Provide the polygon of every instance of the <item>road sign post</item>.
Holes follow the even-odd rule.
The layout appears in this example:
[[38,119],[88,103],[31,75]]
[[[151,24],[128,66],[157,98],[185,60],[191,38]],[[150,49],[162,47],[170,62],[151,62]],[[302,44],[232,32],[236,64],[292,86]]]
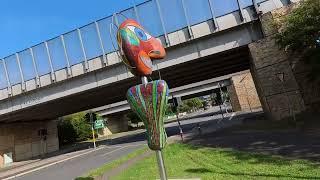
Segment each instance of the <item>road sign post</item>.
[[92,132],[93,141],[94,149],[96,149],[96,142],[94,130],[94,124],[93,115],[91,111],[90,114],[90,120]]

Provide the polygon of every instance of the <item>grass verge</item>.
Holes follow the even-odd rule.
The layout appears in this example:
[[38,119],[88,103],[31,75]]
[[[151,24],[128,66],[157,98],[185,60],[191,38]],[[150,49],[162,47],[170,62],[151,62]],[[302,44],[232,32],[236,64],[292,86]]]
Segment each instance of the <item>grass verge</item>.
[[114,168],[115,168],[120,165],[126,162],[131,159],[143,154],[144,153],[149,149],[147,147],[143,147],[145,148],[139,149],[133,152],[128,154],[128,155],[116,160],[106,164],[98,168],[91,171],[82,177],[79,177],[75,179],[78,180],[89,180],[94,179],[94,177],[100,176],[104,174],[105,172],[109,171]]
[[[170,144],[165,150],[165,159],[168,175],[171,178],[201,178],[202,180],[213,179],[320,179],[320,165],[316,163],[305,160],[292,160],[277,156],[271,156],[253,153],[242,152],[231,150],[214,148],[198,147],[182,144]],[[156,164],[156,157],[152,156],[141,161],[123,172],[119,176],[112,178],[117,180],[140,179],[155,179],[159,178]]]

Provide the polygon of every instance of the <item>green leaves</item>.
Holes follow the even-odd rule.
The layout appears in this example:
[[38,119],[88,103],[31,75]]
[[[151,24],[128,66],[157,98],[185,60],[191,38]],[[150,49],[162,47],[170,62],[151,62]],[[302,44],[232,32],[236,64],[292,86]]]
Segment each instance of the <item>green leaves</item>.
[[282,28],[276,36],[276,40],[280,47],[286,50],[290,53],[294,53],[298,52],[302,53],[302,57],[304,61],[311,66],[312,71],[310,74],[313,80],[320,79],[319,67],[320,61],[319,55],[320,53],[320,44],[319,40],[320,34],[320,0],[306,0],[301,2],[300,6],[291,12],[282,22],[283,23],[278,25],[282,27]]

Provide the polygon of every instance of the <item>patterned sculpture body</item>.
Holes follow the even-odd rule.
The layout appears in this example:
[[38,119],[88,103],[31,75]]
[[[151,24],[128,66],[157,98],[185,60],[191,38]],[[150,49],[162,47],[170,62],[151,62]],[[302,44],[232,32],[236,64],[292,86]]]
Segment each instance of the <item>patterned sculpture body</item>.
[[164,128],[164,121],[163,119],[168,99],[168,95],[169,91],[166,82],[162,80],[157,80],[146,84],[141,84],[133,87],[128,90],[127,94],[127,98],[132,110],[137,114],[140,119],[144,122],[147,133],[148,143],[149,148],[153,150],[160,150],[165,147],[167,135]]
[[[145,84],[141,84],[130,88],[127,93],[127,99],[132,109],[139,117],[143,121],[147,131],[148,147],[153,150],[161,150],[165,145],[167,136],[164,127],[163,118],[167,104],[169,91],[166,82],[162,80],[158,80]],[[147,76],[152,74],[152,61],[150,60],[164,58],[166,54],[164,49],[161,43],[145,31],[143,27],[137,22],[131,19],[126,19],[119,27],[117,34],[118,45],[122,53],[123,60],[133,74],[137,76]]]
[[129,66],[130,71],[135,75],[140,76],[146,76],[151,75],[152,71],[152,64],[151,59],[159,59],[164,58],[166,54],[164,49],[159,41],[146,32],[140,24],[134,20],[128,19],[122,23],[119,27],[117,35],[117,40],[120,47],[124,55],[123,59],[125,63]]

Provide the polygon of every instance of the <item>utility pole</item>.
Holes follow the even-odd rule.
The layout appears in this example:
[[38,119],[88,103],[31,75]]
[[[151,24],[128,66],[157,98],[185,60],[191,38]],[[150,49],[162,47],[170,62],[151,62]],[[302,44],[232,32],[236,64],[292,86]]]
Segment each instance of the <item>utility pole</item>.
[[178,110],[179,104],[180,104],[178,100],[176,100],[178,99],[172,96],[173,103],[176,111],[176,118],[178,123],[179,131],[181,138],[182,141],[184,141],[183,134],[183,129],[182,129],[178,114],[179,113]]
[[92,132],[92,136],[93,140],[94,149],[96,149],[96,142],[94,128],[93,114],[91,110],[89,114],[90,114],[90,120]]

